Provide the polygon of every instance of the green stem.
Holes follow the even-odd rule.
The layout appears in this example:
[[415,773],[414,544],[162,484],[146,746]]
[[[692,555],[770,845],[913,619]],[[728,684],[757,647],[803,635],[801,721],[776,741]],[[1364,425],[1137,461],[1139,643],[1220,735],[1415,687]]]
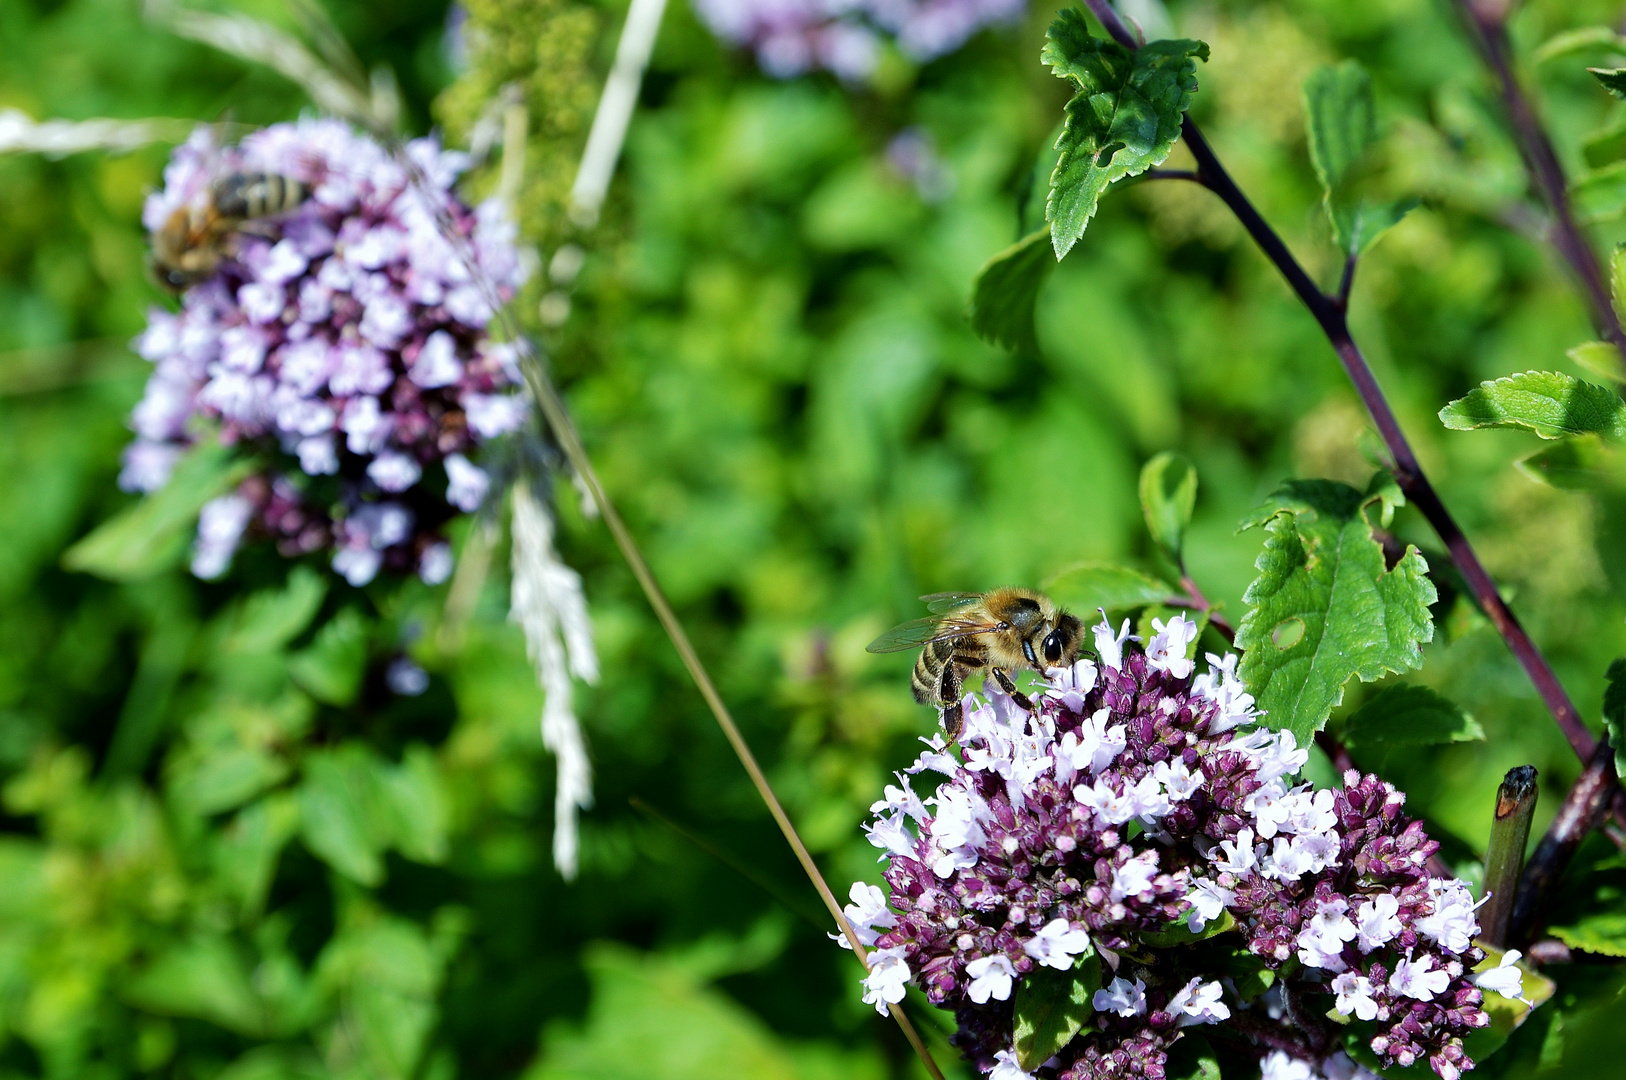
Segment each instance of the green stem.
[[1484,894],[1487,898],[1480,914],[1481,938],[1496,947],[1506,947],[1534,811],[1537,803],[1537,771],[1533,766],[1525,765],[1509,770],[1499,788],[1485,866]]

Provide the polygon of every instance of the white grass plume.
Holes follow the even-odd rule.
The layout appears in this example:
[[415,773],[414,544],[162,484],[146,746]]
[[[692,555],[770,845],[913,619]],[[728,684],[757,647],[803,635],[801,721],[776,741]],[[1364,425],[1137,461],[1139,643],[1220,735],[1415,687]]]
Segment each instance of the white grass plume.
[[194,125],[189,121],[170,119],[119,120],[98,118],[80,121],[56,120],[35,121],[19,109],[0,109],[0,153],[15,152],[38,153],[55,158],[92,150],[126,152],[152,142],[179,142],[184,140]]
[[555,754],[557,765],[553,851],[555,865],[566,879],[574,879],[577,867],[578,843],[577,812],[592,805],[591,771],[579,723],[573,711],[573,676],[593,684],[598,678],[598,664],[580,576],[559,559],[553,547],[553,523],[546,509],[523,480],[513,486],[512,545],[513,572],[510,620],[521,625],[545,698],[541,721],[543,744]]

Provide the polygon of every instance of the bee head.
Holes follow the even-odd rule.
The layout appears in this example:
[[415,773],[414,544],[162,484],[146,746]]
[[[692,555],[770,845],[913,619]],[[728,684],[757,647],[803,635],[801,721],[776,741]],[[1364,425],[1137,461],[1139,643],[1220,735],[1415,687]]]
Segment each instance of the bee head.
[[1044,636],[1040,649],[1045,667],[1060,667],[1071,666],[1078,654],[1083,634],[1083,625],[1081,621],[1065,611],[1057,612],[1056,625]]

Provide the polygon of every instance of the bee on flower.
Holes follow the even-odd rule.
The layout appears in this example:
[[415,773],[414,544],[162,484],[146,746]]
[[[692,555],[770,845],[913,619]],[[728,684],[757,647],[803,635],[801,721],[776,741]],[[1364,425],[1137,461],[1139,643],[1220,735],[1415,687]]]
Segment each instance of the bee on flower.
[[[903,775],[945,774],[934,795],[889,788],[867,830],[881,852],[888,892],[856,885],[848,915],[875,950],[864,998],[880,1007],[901,1000],[906,982],[958,1018],[955,1043],[979,1070],[1001,1080],[1032,1076],[1073,1080],[1162,1075],[1167,1053],[1184,1031],[1250,1014],[1249,1031],[1280,1026],[1280,1038],[1255,1043],[1263,1075],[1274,1080],[1357,1080],[1371,1075],[1343,1054],[1292,1056],[1278,1045],[1316,1045],[1292,1027],[1291,1011],[1242,996],[1227,975],[1238,963],[1277,973],[1294,996],[1322,995],[1335,1014],[1370,1025],[1369,1047],[1386,1066],[1426,1061],[1443,1080],[1471,1068],[1462,1037],[1489,1022],[1479,989],[1513,986],[1499,971],[1468,975],[1479,958],[1473,899],[1459,882],[1429,877],[1426,861],[1438,846],[1400,812],[1404,797],[1376,777],[1346,772],[1342,790],[1315,790],[1295,778],[1309,757],[1291,733],[1255,726],[1260,717],[1229,656],[1210,655],[1203,674],[1187,656],[1198,627],[1176,615],[1146,645],[1103,621],[1093,632],[1097,655],[1048,672],[1044,692],[1018,698],[992,680],[962,702],[965,723],[958,759],[937,738]],[[1070,977],[1089,994],[1091,1021],[1043,1060],[1027,1060],[1014,1038],[1024,983]]]
[[[207,435],[264,464],[248,479],[204,507],[192,566],[200,577],[220,576],[245,538],[269,539],[288,557],[322,553],[349,583],[362,586],[382,571],[413,572],[434,583],[451,573],[451,555],[440,530],[452,516],[479,508],[492,483],[478,460],[485,446],[526,424],[529,412],[512,350],[489,337],[493,301],[505,301],[526,278],[526,266],[496,202],[471,209],[451,189],[465,159],[425,138],[406,147],[412,169],[368,136],[329,118],[266,127],[234,145],[220,145],[212,129],[202,127],[177,151],[142,212],[168,285],[181,289],[179,312],[155,307],[135,347],[155,368],[130,422],[137,438],[125,451],[121,486],[146,493],[162,488],[186,448]],[[475,272],[445,232],[472,251]]]

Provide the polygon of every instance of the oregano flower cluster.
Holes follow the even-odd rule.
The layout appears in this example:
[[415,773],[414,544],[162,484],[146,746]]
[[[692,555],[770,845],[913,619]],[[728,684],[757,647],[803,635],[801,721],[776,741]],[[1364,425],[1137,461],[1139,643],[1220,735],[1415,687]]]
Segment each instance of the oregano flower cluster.
[[1026,12],[1026,0],[698,0],[697,11],[715,34],[732,43],[752,48],[763,71],[783,79],[821,68],[845,79],[863,79],[876,68],[885,39],[894,39],[901,52],[922,63],[953,51],[984,26],[1014,23]]
[[[1186,654],[1198,627],[1176,615],[1145,644],[1104,622],[1093,630],[1097,657],[1050,673],[1030,713],[990,684],[983,699],[968,695],[959,756],[937,737],[874,806],[865,832],[883,854],[888,892],[859,883],[845,912],[872,953],[864,999],[883,1009],[911,983],[958,1018],[957,1045],[978,1068],[1002,1080],[1034,1075],[1072,1080],[1163,1076],[1167,1052],[1187,1028],[1227,1023],[1210,1034],[1235,1040],[1274,1078],[1356,1075],[1329,1014],[1358,1029],[1384,1066],[1426,1061],[1445,1080],[1472,1068],[1462,1038],[1490,1022],[1469,969],[1480,960],[1474,902],[1460,881],[1429,876],[1428,861],[1439,845],[1401,811],[1405,796],[1379,778],[1349,770],[1339,791],[1293,782],[1309,757],[1291,732],[1260,727],[1254,700],[1236,674],[1236,655],[1211,655],[1201,675]],[[1029,1015],[1068,997],[1088,1002],[1072,1025],[1033,1027]],[[924,798],[913,786],[933,771],[947,778]]]
[[269,538],[288,556],[330,551],[334,569],[355,585],[365,584],[384,568],[442,581],[451,570],[451,552],[438,530],[453,514],[477,508],[491,486],[487,472],[472,460],[481,444],[524,425],[529,411],[512,350],[489,339],[490,302],[442,228],[466,240],[478,269],[506,300],[527,275],[510,226],[496,201],[471,210],[451,189],[466,157],[422,138],[405,147],[423,180],[415,184],[405,165],[376,141],[335,119],[309,119],[269,126],[232,145],[219,145],[211,128],[201,128],[177,151],[165,171],[164,186],[148,198],[142,219],[149,230],[161,231],[177,212],[204,214],[221,177],[270,173],[300,182],[307,197],[285,213],[247,222],[223,239],[219,268],[184,292],[178,313],[155,307],[135,348],[156,367],[130,420],[138,439],[125,451],[121,487],[145,492],[162,488],[184,450],[207,432],[265,463],[237,488],[203,506],[192,568],[201,578],[221,575],[245,535]]

